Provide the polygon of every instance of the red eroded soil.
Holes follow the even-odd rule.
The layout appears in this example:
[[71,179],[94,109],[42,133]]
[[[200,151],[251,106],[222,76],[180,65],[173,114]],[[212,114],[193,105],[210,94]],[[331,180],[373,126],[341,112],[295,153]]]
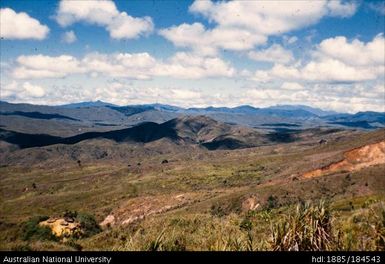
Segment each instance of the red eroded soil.
[[353,149],[348,151],[344,153],[344,158],[343,160],[329,165],[325,167],[310,171],[302,175],[306,178],[318,177],[323,175],[341,171],[356,171],[361,169],[367,167],[380,164],[385,164],[385,141],[380,142],[376,143]]

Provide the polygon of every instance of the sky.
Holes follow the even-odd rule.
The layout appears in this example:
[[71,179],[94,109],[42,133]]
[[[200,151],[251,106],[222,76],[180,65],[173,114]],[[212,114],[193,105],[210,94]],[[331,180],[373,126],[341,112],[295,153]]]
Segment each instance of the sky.
[[342,0],[290,1],[210,1],[132,0],[118,1],[64,0],[60,1],[42,0],[1,0],[0,27],[1,44],[0,99],[9,102],[56,105],[86,101],[100,100],[120,105],[159,103],[187,107],[224,106],[232,107],[246,104],[258,107],[264,107],[280,104],[299,104],[342,112],[385,111],[385,1],[348,1]]

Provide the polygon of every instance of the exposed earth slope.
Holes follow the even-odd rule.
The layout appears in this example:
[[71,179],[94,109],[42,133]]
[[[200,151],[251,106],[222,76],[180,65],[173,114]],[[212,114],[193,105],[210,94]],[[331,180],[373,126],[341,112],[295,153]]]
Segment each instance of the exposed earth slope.
[[344,153],[344,158],[343,160],[329,165],[325,167],[308,172],[303,175],[305,178],[318,177],[327,174],[343,171],[351,172],[359,170],[368,167],[381,164],[385,164],[385,140],[377,143],[367,145],[354,149],[348,151]]

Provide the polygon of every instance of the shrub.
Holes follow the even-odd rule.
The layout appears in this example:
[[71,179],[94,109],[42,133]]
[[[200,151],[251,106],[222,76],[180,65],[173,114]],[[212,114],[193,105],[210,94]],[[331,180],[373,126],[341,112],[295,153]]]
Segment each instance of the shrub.
[[276,197],[272,195],[270,195],[267,200],[267,209],[273,209],[277,207],[278,205],[278,201],[277,197]]
[[242,220],[239,226],[241,230],[247,231],[251,231],[253,227],[253,220],[255,217],[257,212],[249,210],[246,215]]
[[325,206],[324,202],[321,202],[315,206],[308,203],[298,205],[294,214],[290,215],[284,219],[284,221],[277,224],[272,227],[272,237],[271,246],[273,250],[280,250],[313,251],[330,250],[334,249],[335,243],[335,238],[332,233],[332,224],[331,215],[329,209]]
[[78,214],[76,211],[74,211],[66,210],[63,215],[63,217],[68,218],[76,218]]
[[94,217],[94,216],[91,215],[86,213],[77,213],[76,219],[78,220],[84,233],[84,236],[87,237],[94,235],[100,232],[102,230],[101,229]]
[[240,224],[240,226],[241,230],[250,231],[252,230],[253,225],[249,218],[244,218]]
[[45,226],[40,226],[39,223],[48,219],[48,217],[44,216],[36,216],[38,217],[33,217],[31,218],[27,221],[22,224],[22,239],[25,240],[47,240],[56,241],[57,237],[53,234],[50,228]]

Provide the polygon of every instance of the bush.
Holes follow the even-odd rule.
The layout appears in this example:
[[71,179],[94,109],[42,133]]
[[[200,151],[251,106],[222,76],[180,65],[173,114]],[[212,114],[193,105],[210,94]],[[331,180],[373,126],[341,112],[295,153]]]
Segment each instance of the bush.
[[254,211],[248,211],[246,215],[242,220],[239,226],[241,230],[247,231],[251,231],[253,228],[253,219],[255,218],[256,214],[256,212]]
[[331,250],[335,248],[336,240],[332,233],[332,224],[331,215],[329,209],[325,206],[324,202],[321,202],[315,206],[308,203],[298,205],[294,214],[288,216],[282,222],[277,224],[272,227],[272,237],[271,246],[273,250],[283,250],[288,251],[293,250],[298,251],[314,251]]
[[48,217],[44,216],[36,216],[38,217],[33,217],[31,218],[27,221],[23,223],[22,228],[22,239],[25,240],[47,240],[56,241],[57,237],[53,234],[50,228],[45,226],[40,226],[39,223],[48,219]]
[[77,217],[78,213],[75,211],[66,210],[63,215],[64,218],[71,218],[75,219]]
[[267,200],[267,209],[273,209],[277,207],[278,205],[278,201],[277,197],[276,197],[272,195],[270,195]]
[[78,220],[84,233],[84,236],[87,237],[92,236],[100,232],[101,231],[100,227],[94,217],[94,216],[91,215],[86,213],[77,213],[76,219]]
[[241,230],[250,231],[252,230],[253,225],[249,218],[244,218],[240,224],[240,226]]

